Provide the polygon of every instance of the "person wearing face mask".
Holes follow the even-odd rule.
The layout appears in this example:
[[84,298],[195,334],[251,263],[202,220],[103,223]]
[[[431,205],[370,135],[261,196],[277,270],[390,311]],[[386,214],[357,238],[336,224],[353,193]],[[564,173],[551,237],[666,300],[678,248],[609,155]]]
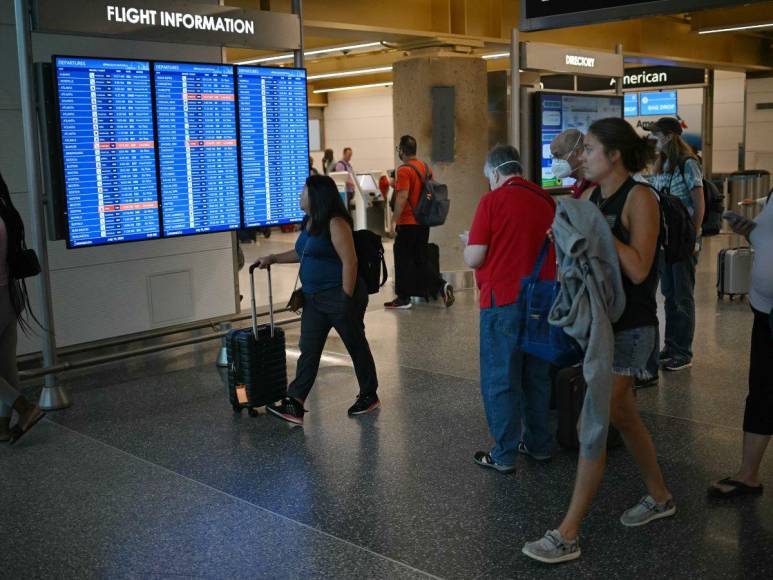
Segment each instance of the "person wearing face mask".
[[678,119],[665,117],[654,123],[651,132],[657,143],[658,154],[655,174],[648,180],[658,191],[667,190],[682,201],[691,216],[699,240],[692,256],[674,264],[666,264],[662,256],[659,263],[661,282],[661,292],[665,299],[665,347],[660,351],[658,340],[647,368],[657,378],[658,367],[668,371],[679,371],[692,366],[693,351],[692,346],[695,328],[695,306],[694,293],[696,270],[700,249],[700,238],[705,207],[702,169],[691,148],[681,137],[682,127]]
[[[464,255],[466,264],[475,270],[477,284],[480,291],[480,364],[482,398],[490,432],[495,442],[492,450],[475,452],[474,459],[478,465],[504,473],[514,473],[518,454],[525,454],[538,461],[550,460],[553,447],[553,436],[549,427],[550,384],[548,362],[519,351],[517,333],[511,330],[519,327],[516,303],[522,278],[530,275],[554,218],[556,204],[547,192],[521,177],[522,169],[519,152],[510,145],[497,145],[488,154],[483,170],[492,190],[482,197],[475,214]],[[541,273],[541,279],[555,280],[555,255],[552,245]]]
[[453,287],[442,278],[439,273],[430,268],[428,248],[430,230],[429,226],[419,224],[414,215],[413,208],[417,208],[423,187],[423,180],[432,175],[430,166],[417,158],[417,144],[415,138],[410,135],[403,135],[396,150],[403,164],[397,168],[394,187],[394,203],[393,212],[395,227],[394,260],[396,298],[384,304],[385,308],[391,310],[406,310],[412,308],[411,297],[441,297],[446,307],[452,306],[455,300]]
[[553,139],[550,145],[550,149],[552,157],[552,171],[554,176],[560,179],[575,178],[575,182],[570,188],[572,197],[577,199],[587,190],[596,185],[586,179],[582,171],[581,158],[583,147],[583,133],[577,129],[572,128],[561,133]]

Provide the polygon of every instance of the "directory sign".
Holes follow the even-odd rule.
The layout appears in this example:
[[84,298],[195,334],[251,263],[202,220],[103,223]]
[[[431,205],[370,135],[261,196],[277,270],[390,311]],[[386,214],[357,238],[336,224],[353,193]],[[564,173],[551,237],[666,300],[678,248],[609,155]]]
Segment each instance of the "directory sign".
[[677,114],[677,91],[664,91],[660,92],[648,92],[640,93],[640,116],[664,116]]
[[239,173],[238,166],[236,112],[233,67],[224,65],[153,62],[157,119],[161,202],[163,233],[165,237],[238,229],[240,224]]
[[538,150],[536,154],[538,182],[543,188],[570,187],[576,181],[571,177],[562,179],[555,177],[552,171],[552,157],[550,145],[554,138],[567,129],[575,128],[585,134],[594,121],[610,117],[623,118],[623,98],[615,96],[598,96],[541,92],[536,94],[537,128],[536,134]]
[[300,196],[309,172],[309,144],[305,69],[300,69],[236,66],[238,96],[241,174],[243,205],[243,227],[255,227],[300,222],[304,215],[300,207]]
[[639,115],[639,98],[637,93],[626,93],[624,96],[624,117],[634,117]]
[[142,61],[54,57],[61,138],[68,228],[68,248],[156,238],[160,235],[154,131],[151,90],[150,62]]

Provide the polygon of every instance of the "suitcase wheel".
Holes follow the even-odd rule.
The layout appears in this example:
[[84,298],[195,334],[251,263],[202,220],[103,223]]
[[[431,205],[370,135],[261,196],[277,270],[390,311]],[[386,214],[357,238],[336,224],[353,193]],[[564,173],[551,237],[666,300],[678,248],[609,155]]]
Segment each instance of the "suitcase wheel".
[[242,409],[241,410],[241,406],[237,404],[232,404],[232,408],[235,413],[240,414]]
[[248,410],[248,412],[249,416],[253,417],[257,417],[259,413],[258,412],[256,408],[252,407],[251,406]]

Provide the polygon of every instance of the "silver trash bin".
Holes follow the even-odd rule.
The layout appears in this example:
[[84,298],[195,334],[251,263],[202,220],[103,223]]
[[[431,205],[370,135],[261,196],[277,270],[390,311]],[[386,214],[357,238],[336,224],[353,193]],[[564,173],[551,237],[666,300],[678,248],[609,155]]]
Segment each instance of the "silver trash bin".
[[726,209],[730,211],[737,211],[739,202],[749,199],[757,199],[761,197],[767,196],[770,189],[770,173],[765,170],[747,170],[732,173],[728,179],[728,193],[726,197]]

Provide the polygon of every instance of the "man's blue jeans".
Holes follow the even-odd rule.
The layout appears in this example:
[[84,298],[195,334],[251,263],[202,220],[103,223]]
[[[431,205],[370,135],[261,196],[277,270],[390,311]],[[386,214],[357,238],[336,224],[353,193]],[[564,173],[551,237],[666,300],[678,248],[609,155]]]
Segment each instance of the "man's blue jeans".
[[[692,346],[695,328],[695,305],[694,292],[698,254],[675,264],[667,265],[661,253],[660,262],[660,280],[661,292],[665,299],[665,345],[663,350],[669,357],[679,361],[690,362],[693,357]],[[648,362],[648,369],[653,375],[657,374],[660,341],[658,332],[658,339],[654,350]]]
[[528,450],[535,454],[546,454],[552,451],[554,439],[549,427],[550,384],[548,363],[518,350],[518,337],[519,327],[517,310],[515,304],[500,307],[494,306],[480,311],[480,355],[482,396],[490,433],[496,441],[490,456],[501,465],[512,465],[516,463],[518,443],[523,440]]

